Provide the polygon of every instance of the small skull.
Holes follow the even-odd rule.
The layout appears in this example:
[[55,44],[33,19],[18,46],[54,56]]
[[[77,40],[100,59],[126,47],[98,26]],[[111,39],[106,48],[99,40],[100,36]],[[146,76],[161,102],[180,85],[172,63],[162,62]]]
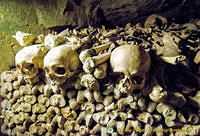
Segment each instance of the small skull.
[[124,74],[124,78],[119,81],[118,88],[121,92],[126,93],[130,93],[134,90],[137,89],[141,89],[144,87],[146,76],[146,74],[149,70],[151,63],[150,57],[148,53],[146,53],[144,49],[135,45],[122,45],[113,50],[112,54],[111,52],[110,62],[113,72],[119,73],[123,73]]
[[74,74],[80,64],[79,59],[78,53],[75,51],[73,51],[71,46],[67,44],[65,44],[53,48],[48,52],[44,58],[44,68],[48,80],[55,85],[61,85],[69,78]]
[[43,60],[45,55],[47,51],[43,48],[42,44],[36,44],[38,45],[33,45],[25,47],[18,52],[15,57],[15,62],[16,66],[19,70],[21,74],[25,76],[27,78],[33,78],[37,76],[39,68],[43,68]]
[[156,28],[161,29],[166,29],[167,25],[167,19],[164,17],[157,14],[152,14],[154,15],[149,16],[146,20],[144,24],[145,29],[146,28],[150,28],[150,27],[154,28],[158,29]]

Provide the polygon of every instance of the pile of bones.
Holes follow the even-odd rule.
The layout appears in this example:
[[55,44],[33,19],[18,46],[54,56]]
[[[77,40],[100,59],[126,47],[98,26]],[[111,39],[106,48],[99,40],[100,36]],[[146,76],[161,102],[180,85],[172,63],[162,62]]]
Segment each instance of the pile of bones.
[[[181,24],[171,23],[165,18],[156,14],[153,14],[147,18],[143,26],[139,24],[132,26],[128,23],[125,28],[116,27],[116,29],[95,28],[91,27],[81,29],[65,30],[59,33],[53,32],[45,36],[43,35],[36,36],[18,31],[14,37],[23,48],[15,55],[15,62],[16,68],[1,73],[0,93],[3,99],[1,103],[2,110],[1,117],[4,123],[1,128],[2,133],[13,136],[31,136],[35,135],[56,136],[96,136],[100,135],[105,136],[109,135],[116,136],[120,135],[125,136],[149,136],[153,135],[160,136],[173,136],[200,135],[200,129],[200,33],[199,29],[200,25],[200,21],[195,21],[191,23]],[[109,132],[112,127],[114,132]]]

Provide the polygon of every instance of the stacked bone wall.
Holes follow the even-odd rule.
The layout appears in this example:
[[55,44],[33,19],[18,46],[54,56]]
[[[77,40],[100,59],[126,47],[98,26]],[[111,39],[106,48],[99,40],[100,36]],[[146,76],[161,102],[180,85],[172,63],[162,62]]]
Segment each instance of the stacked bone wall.
[[[43,49],[49,49],[50,51],[44,52],[48,55],[54,49],[58,49],[63,46],[63,42],[72,46],[71,50],[79,53],[80,65],[75,72],[71,69],[71,77],[63,78],[67,70],[59,66],[55,75],[49,75],[49,67],[39,69],[34,77],[29,71],[25,71],[28,67],[31,72],[35,65],[30,65],[31,67],[22,66],[12,70],[2,72],[1,77],[1,95],[4,99],[1,103],[2,110],[1,117],[4,123],[1,129],[2,133],[10,135],[74,135],[100,135],[105,136],[110,134],[109,128],[114,129],[113,135],[143,135],[148,136],[152,134],[161,135],[199,135],[200,131],[200,112],[199,91],[200,87],[199,66],[199,41],[200,39],[199,22],[190,23],[181,25],[177,24],[168,25],[165,18],[155,15],[163,24],[156,23],[154,19],[147,20],[144,27],[139,24],[135,25],[127,24],[125,28],[118,27],[115,29],[96,28],[90,27],[82,29],[66,30],[58,34],[51,34],[44,36],[47,38],[52,37],[53,44],[46,44],[43,40],[44,44],[37,46]],[[111,56],[115,49],[126,45],[135,46],[139,51],[138,61],[132,61],[139,66],[132,70],[138,70],[147,71],[144,67],[137,62],[142,60],[142,50],[149,54],[151,61],[151,66],[145,75],[145,82],[144,86],[137,88],[129,89],[130,81],[134,85],[141,84],[142,76],[140,72],[132,73],[133,77],[125,72],[113,71]],[[131,63],[127,65],[118,65],[118,67],[132,67]],[[117,56],[126,55],[128,58],[130,54],[122,54],[118,53]],[[28,48],[38,45],[25,45]],[[63,59],[69,59],[74,56],[69,56]],[[137,49],[132,53],[138,54]],[[120,60],[122,64],[127,60]],[[39,40],[37,37],[33,43]],[[18,37],[23,39],[25,37]]]

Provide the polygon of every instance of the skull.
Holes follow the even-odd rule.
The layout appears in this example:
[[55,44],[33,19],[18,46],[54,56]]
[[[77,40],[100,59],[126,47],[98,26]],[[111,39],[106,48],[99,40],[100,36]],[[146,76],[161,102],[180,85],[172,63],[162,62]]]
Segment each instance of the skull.
[[74,74],[80,64],[79,59],[78,53],[75,51],[73,51],[71,46],[67,44],[65,44],[53,48],[48,52],[44,58],[44,68],[48,80],[55,85],[61,85],[69,78]]
[[146,28],[148,28],[152,27],[158,29],[156,28],[161,29],[166,29],[167,25],[167,19],[164,17],[156,14],[152,14],[154,15],[149,16],[146,20],[144,24],[145,29]]
[[15,62],[16,66],[19,70],[21,74],[25,76],[27,78],[35,78],[39,71],[38,70],[43,67],[43,60],[45,55],[47,51],[43,48],[42,44],[36,44],[38,45],[33,45],[25,47],[18,52],[15,57]]
[[119,90],[124,93],[130,93],[134,90],[137,89],[141,89],[144,87],[146,76],[146,74],[149,70],[151,63],[150,56],[146,53],[144,49],[135,45],[123,45],[114,49],[112,53],[111,52],[110,62],[113,72],[119,73],[123,73],[124,74],[124,78],[120,80],[118,85],[117,85]]

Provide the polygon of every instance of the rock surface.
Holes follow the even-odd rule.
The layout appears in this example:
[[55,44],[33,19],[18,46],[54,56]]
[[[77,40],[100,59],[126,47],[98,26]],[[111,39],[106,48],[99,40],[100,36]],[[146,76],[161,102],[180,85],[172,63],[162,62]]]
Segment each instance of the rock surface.
[[0,73],[5,70],[7,70],[14,65],[14,56],[16,52],[20,49],[19,45],[12,39],[11,35],[13,35],[18,31],[26,32],[31,33],[37,35],[43,33],[48,33],[50,28],[54,30],[59,31],[67,27],[82,27],[90,25],[98,27],[99,26],[104,25],[109,27],[119,25],[119,26],[124,25],[130,22],[134,23],[141,22],[148,16],[154,13],[158,13],[166,17],[170,18],[174,18],[181,22],[182,21],[188,21],[188,19],[198,17],[200,14],[198,8],[200,1],[194,0],[163,0],[161,3],[160,0],[93,0],[41,0],[19,0],[21,1],[13,0],[1,0],[0,3],[0,52]]

